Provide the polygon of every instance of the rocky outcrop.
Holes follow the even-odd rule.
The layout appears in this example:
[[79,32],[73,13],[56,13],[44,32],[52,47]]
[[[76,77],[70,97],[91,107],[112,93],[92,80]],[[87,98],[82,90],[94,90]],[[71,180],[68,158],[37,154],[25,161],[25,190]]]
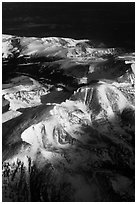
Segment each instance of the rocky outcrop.
[[3,113],[9,110],[9,106],[10,102],[3,97],[2,98],[2,113]]

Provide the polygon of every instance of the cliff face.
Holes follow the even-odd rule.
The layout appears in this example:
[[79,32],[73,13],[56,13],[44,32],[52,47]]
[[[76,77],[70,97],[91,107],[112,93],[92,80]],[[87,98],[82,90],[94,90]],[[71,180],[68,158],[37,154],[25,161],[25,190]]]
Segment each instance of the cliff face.
[[3,99],[9,101],[9,106],[3,114],[3,201],[87,201],[91,202],[96,201],[134,201],[134,161],[135,117],[134,86],[135,82],[134,63],[134,53],[130,53],[125,50],[118,48],[101,48],[92,42],[87,40],[77,40],[62,38],[29,38],[3,35]]

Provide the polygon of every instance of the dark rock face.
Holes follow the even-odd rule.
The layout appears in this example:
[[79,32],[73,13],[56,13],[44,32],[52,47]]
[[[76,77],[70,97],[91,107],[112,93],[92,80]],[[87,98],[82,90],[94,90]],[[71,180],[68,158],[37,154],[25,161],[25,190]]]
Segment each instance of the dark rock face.
[[2,97],[2,113],[6,112],[7,110],[8,112],[10,105],[9,107],[10,102],[7,100],[3,98],[5,97]]
[[[65,202],[121,202],[134,201],[135,197],[134,187],[135,175],[134,171],[135,131],[135,112],[134,93],[135,75],[133,70],[134,62],[134,53],[127,53],[126,50],[114,48],[103,48],[95,47],[90,41],[84,40],[77,40],[61,38],[29,38],[3,35],[3,98],[9,101],[10,105],[10,117],[7,110],[4,120],[3,130],[3,201],[11,201],[58,202],[56,201]],[[21,115],[14,115],[18,113]]]

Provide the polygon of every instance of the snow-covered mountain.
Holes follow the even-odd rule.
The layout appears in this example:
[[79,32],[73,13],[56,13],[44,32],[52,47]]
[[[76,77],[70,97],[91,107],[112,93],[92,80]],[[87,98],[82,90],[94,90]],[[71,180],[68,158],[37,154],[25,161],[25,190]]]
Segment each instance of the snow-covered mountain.
[[135,116],[135,96],[134,92],[135,78],[134,67],[135,69],[135,55],[124,49],[101,47],[88,40],[76,40],[65,38],[32,38],[3,35],[3,49],[2,53],[3,61],[3,88],[2,92],[3,98],[3,201],[79,201],[89,202],[98,201],[134,201],[134,164]]

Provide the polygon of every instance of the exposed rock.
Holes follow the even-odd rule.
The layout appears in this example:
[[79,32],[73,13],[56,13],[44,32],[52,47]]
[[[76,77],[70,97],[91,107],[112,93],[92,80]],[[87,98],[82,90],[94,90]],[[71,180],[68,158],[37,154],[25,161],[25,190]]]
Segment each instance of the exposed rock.
[[[4,87],[3,92],[2,90],[3,98],[8,101],[9,101],[10,105],[10,110],[12,110],[14,111],[21,108],[26,108],[36,106],[41,104],[41,96],[47,94],[49,89],[52,87],[50,85],[46,87],[45,85],[45,87],[40,84],[35,80],[28,77],[25,77],[26,81],[24,81],[24,77],[22,76],[20,77],[18,77],[11,79],[10,84],[5,84]],[[30,83],[31,80],[31,85]]]
[[3,98],[5,97],[2,97],[2,113],[3,113],[9,110],[10,104],[9,106],[10,102],[7,100]]

